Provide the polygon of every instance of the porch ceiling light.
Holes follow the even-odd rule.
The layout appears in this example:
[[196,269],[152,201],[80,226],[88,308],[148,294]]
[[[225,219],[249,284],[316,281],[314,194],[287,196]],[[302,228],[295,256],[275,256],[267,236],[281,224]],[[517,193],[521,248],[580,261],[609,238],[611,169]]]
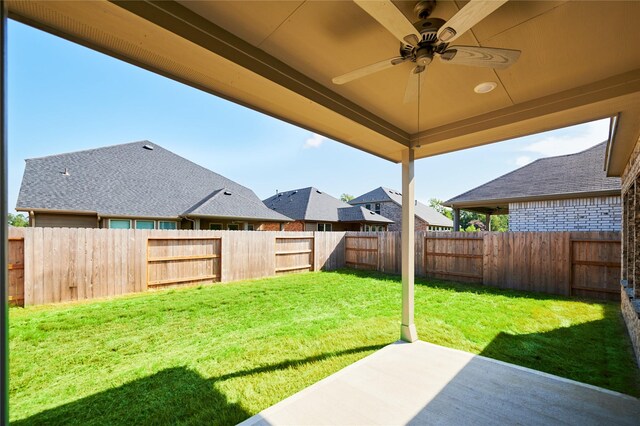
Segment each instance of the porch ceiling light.
[[495,82],[484,82],[479,84],[474,88],[474,92],[480,94],[488,93],[492,91],[497,87],[497,83]]

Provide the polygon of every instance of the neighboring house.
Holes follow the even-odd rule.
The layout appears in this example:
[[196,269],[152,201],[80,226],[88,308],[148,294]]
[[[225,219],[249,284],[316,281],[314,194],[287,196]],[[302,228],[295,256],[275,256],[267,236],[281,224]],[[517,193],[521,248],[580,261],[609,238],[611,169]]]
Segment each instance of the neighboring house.
[[[400,192],[389,188],[379,187],[350,201],[349,204],[364,207],[393,220],[393,224],[389,226],[389,231],[402,231],[402,196]],[[452,230],[453,224],[452,220],[443,215],[431,207],[423,204],[415,200],[415,231],[447,231]]]
[[262,229],[271,223],[280,224],[291,220],[267,208],[251,190],[148,141],[136,142],[26,160],[26,166],[16,208],[29,214],[31,227],[70,227],[136,229],[206,229],[253,230]]
[[509,231],[619,231],[621,222],[621,183],[620,178],[606,176],[602,166],[605,162],[606,141],[587,150],[574,154],[540,159],[447,201],[443,204],[453,208],[456,213],[461,209],[486,214],[509,214]]
[[385,231],[393,221],[374,212],[361,207],[352,206],[313,187],[310,187],[278,193],[263,201],[265,205],[274,210],[295,220],[284,225],[284,230],[289,231]]

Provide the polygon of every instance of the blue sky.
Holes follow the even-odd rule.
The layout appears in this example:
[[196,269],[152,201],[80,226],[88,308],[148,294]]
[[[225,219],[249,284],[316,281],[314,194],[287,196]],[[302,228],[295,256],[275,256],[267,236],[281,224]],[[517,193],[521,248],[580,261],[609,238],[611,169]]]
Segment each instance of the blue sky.
[[[379,186],[401,189],[401,165],[386,161],[280,121],[10,20],[8,31],[8,62],[9,208],[14,209],[24,168],[24,159],[146,139],[251,188],[263,199],[278,191],[314,186],[336,197],[345,192],[357,196]],[[577,152],[607,139],[608,122],[601,121],[416,161],[416,198],[424,202],[433,197],[447,199],[541,157]]]

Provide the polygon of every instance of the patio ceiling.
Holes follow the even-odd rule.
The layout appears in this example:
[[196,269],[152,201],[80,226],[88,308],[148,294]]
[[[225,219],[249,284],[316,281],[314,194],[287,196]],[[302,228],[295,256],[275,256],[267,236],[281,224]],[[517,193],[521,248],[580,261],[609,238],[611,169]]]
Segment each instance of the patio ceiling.
[[[457,40],[456,44],[509,48],[523,51],[518,63],[504,70],[448,65],[436,60],[428,68],[420,104],[420,120],[416,103],[403,104],[404,91],[411,66],[406,63],[338,87],[330,80],[353,69],[398,55],[399,42],[367,13],[350,1],[216,2],[189,1],[165,2],[69,2],[8,0],[10,17],[209,92],[292,123],[392,161],[400,162],[403,149],[413,145],[417,159],[618,114],[616,139],[609,156],[609,173],[619,175],[640,132],[640,51],[635,46],[640,40],[640,2],[510,1]],[[463,1],[439,1],[431,17],[448,19],[467,3]],[[485,80],[499,83],[493,92],[479,96],[472,89]],[[394,3],[413,22],[412,1]]]

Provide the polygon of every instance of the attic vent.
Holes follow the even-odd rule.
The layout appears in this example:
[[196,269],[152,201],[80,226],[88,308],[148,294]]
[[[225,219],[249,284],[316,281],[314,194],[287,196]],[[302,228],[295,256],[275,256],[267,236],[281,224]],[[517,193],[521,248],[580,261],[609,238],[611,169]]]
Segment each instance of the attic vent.
[[229,191],[224,191],[224,195],[231,195],[233,194]]
[[294,191],[290,194],[288,195],[291,196],[297,193],[299,191],[296,190]]
[[154,147],[151,145],[145,144],[143,147],[144,149],[149,150],[154,150]]
[[322,194],[322,192],[318,190],[315,191],[319,194]]
[[67,168],[65,168],[63,172],[60,173],[65,176],[69,176],[70,175]]
[[372,211],[368,212],[372,215],[375,215],[375,212]]
[[281,197],[282,195],[282,193],[278,193],[277,196],[277,197]]

